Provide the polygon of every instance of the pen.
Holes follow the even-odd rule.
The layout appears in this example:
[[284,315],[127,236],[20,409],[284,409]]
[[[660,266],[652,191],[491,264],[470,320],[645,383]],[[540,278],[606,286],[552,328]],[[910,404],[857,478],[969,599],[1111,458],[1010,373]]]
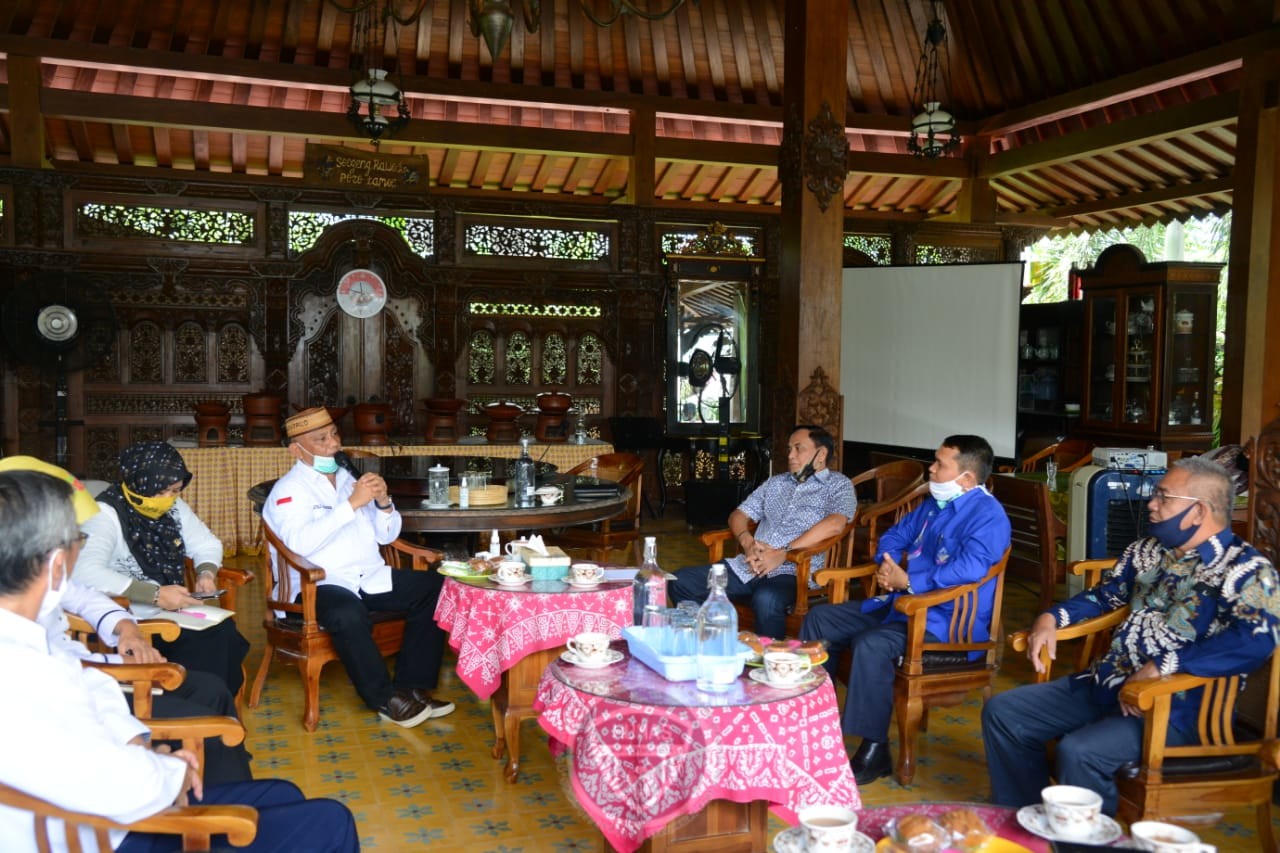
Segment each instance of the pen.
[[177,612],[190,616],[201,619],[207,618],[206,613],[197,612],[186,610],[181,610]]

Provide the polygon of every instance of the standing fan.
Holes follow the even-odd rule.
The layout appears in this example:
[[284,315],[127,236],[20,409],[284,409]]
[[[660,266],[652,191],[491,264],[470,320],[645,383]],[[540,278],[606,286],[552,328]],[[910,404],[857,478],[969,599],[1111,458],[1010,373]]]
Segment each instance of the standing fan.
[[[69,426],[84,425],[82,421],[71,422],[68,418],[68,394],[67,375],[99,360],[108,350],[114,339],[117,323],[112,307],[102,290],[80,275],[51,272],[39,274],[14,285],[3,306],[4,337],[12,354],[18,359],[36,367],[53,368],[55,372],[55,394],[54,417],[56,464],[65,467],[67,459],[67,430]],[[51,422],[41,421],[39,426],[48,426]]]
[[742,367],[741,360],[737,355],[731,330],[721,324],[712,322],[700,325],[693,332],[689,339],[690,344],[696,344],[714,332],[716,336],[713,352],[699,347],[692,350],[687,361],[678,363],[677,374],[686,377],[691,387],[697,392],[699,421],[706,422],[702,406],[703,394],[713,375],[718,377],[721,385],[720,410],[720,420],[727,416],[728,401],[737,394]]

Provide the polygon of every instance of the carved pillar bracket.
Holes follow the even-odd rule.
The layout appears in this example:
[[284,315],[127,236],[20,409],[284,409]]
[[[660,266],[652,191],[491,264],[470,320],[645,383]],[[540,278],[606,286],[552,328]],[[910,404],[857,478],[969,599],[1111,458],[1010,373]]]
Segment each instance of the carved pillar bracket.
[[36,174],[34,181],[39,188],[39,220],[42,233],[40,242],[47,247],[62,247],[64,243],[64,235],[67,229],[64,220],[64,193],[78,182],[78,178],[68,175],[42,172]]
[[170,297],[175,293],[177,281],[186,270],[189,264],[188,260],[180,258],[147,258],[146,262],[148,266],[160,276],[162,292]]
[[821,426],[835,438],[836,450],[834,459],[828,462],[828,466],[836,470],[840,470],[839,459],[843,438],[842,432],[843,396],[830,384],[825,370],[820,366],[814,369],[811,375],[809,384],[800,392],[798,399],[798,413],[800,422]]
[[835,120],[829,102],[823,101],[817,115],[809,121],[804,139],[803,171],[806,188],[814,194],[821,211],[826,212],[834,195],[843,198],[843,189],[847,172],[849,146],[843,125]]
[[189,186],[187,182],[174,180],[160,179],[149,179],[144,181],[147,190],[153,194],[161,196],[180,196],[186,193]]
[[890,226],[891,242],[890,254],[893,265],[914,265],[916,261],[917,235],[917,226],[909,223],[896,223]]
[[1280,553],[1280,420],[1267,425],[1258,435],[1251,464],[1250,488],[1252,492],[1251,503],[1253,508],[1252,527],[1248,536],[1249,541],[1264,554],[1274,560]]
[[300,191],[281,187],[256,187],[251,192],[257,200],[266,203],[266,255],[272,258],[287,258],[289,253],[288,237],[289,229],[288,217],[290,204],[301,196]]
[[1003,247],[1004,261],[1010,263],[1019,261],[1024,250],[1046,233],[1046,229],[1023,227],[1003,226],[1001,230],[1003,241]]
[[446,199],[440,199],[439,203],[435,205],[435,259],[437,264],[451,266],[455,265],[457,261],[457,222],[456,209],[453,203]]
[[804,135],[801,129],[802,122],[798,104],[792,103],[787,109],[788,116],[784,124],[782,137],[779,148],[778,173],[784,196],[790,197],[800,192],[803,177],[802,158],[804,146]]

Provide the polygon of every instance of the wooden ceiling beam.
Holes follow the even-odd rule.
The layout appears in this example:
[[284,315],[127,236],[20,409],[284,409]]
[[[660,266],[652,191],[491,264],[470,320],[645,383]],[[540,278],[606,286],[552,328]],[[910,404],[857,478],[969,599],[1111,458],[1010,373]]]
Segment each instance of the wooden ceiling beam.
[[1112,151],[1185,132],[1223,125],[1237,120],[1239,99],[1238,93],[1230,92],[1208,98],[1027,145],[991,155],[981,165],[981,176],[994,177],[1071,160],[1108,151]]
[[1000,136],[1172,88],[1240,68],[1244,56],[1262,51],[1274,43],[1277,36],[1275,30],[1267,30],[1174,60],[1156,65],[992,116],[983,122],[977,132],[981,135]]
[[1149,205],[1190,199],[1201,196],[1232,191],[1234,185],[1233,175],[1224,177],[1148,190],[1143,192],[1105,198],[1083,203],[1049,208],[1044,212],[1061,218],[1094,215],[1110,211],[1129,209]]
[[962,159],[942,157],[933,159],[922,158],[906,154],[891,154],[879,152],[849,151],[847,167],[849,172],[855,172],[906,177],[920,177],[962,179],[969,178],[972,172],[970,165]]

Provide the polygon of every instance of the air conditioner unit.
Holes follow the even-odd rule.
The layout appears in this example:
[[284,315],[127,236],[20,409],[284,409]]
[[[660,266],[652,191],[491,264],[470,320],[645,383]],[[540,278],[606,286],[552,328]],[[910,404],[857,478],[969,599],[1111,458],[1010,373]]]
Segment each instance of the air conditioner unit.
[[[1130,543],[1145,535],[1148,521],[1148,503],[1157,484],[1166,472],[1162,469],[1124,470],[1088,464],[1072,473],[1067,544],[1067,563],[1077,560],[1119,556]],[[1082,590],[1083,580],[1070,574],[1067,579],[1069,594],[1073,595]]]

